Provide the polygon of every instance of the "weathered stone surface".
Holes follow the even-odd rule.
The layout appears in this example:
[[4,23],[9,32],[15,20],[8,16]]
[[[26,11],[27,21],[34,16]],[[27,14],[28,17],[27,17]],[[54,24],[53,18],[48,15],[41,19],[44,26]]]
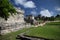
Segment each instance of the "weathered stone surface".
[[0,18],[0,26],[2,30],[1,29],[1,34],[3,34],[6,33],[4,34],[9,33],[13,31],[16,31],[20,29],[25,27],[26,26],[24,20],[24,14],[23,16],[24,12],[24,11],[16,8],[17,14],[13,16],[10,16],[7,21],[2,18]]

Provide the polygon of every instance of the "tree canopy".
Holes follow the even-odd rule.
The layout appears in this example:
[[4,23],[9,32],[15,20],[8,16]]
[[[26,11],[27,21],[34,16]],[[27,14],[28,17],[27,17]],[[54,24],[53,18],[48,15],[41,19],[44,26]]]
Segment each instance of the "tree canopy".
[[10,0],[0,0],[0,17],[4,18],[6,21],[7,19],[8,18],[10,14],[8,13],[15,14],[16,11],[14,7],[9,1]]

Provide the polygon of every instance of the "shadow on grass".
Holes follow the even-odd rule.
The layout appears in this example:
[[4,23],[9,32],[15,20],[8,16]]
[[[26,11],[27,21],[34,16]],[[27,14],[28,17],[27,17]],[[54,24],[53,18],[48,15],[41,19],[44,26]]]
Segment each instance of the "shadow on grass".
[[[26,40],[53,40],[55,39],[51,39],[40,37],[32,36],[26,35],[20,36],[19,34],[18,38],[15,39]],[[24,37],[23,38],[23,36],[24,36]]]

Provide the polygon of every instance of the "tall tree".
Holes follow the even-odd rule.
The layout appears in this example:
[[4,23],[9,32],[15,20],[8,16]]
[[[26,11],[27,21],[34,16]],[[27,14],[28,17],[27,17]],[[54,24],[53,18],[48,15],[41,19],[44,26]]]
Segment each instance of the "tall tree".
[[52,15],[50,18],[50,21],[54,21],[55,19],[54,15],[53,17]]
[[60,17],[59,13],[58,15],[57,13],[56,17]]
[[0,0],[0,17],[4,18],[6,21],[7,19],[8,18],[10,14],[8,13],[14,14],[16,11],[13,6],[9,1],[10,0]]

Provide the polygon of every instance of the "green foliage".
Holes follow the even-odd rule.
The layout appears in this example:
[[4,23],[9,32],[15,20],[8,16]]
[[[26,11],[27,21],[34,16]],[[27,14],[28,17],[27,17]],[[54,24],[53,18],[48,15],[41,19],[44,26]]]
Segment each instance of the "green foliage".
[[16,12],[16,11],[13,6],[9,1],[10,0],[0,0],[0,17],[5,18],[6,21],[9,16],[9,12],[12,14]]
[[60,20],[60,15],[58,13],[55,18],[55,20]]

